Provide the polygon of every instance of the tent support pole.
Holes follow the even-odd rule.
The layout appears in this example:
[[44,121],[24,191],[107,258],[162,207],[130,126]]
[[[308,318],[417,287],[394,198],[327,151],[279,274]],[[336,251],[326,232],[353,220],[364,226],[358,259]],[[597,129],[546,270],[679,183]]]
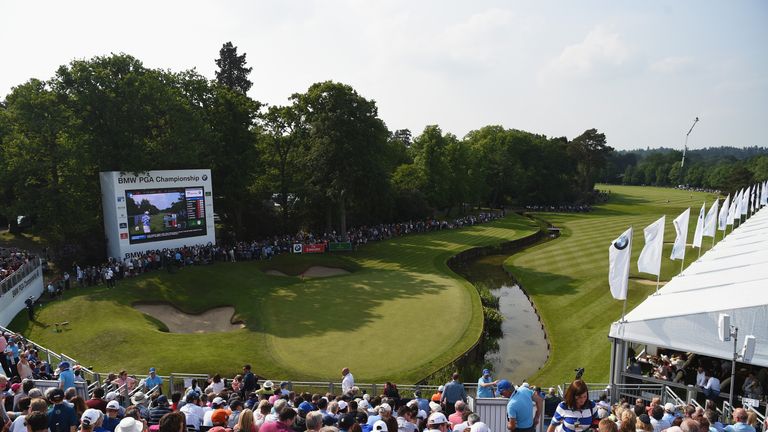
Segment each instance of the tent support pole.
[[656,294],[658,295],[659,288],[660,284],[660,270],[658,275],[657,273],[656,290]]

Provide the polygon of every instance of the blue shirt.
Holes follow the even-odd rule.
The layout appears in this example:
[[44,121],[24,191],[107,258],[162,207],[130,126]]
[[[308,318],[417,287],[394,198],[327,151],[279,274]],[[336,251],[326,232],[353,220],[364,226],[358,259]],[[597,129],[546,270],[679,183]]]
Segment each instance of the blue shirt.
[[507,415],[509,419],[516,419],[516,429],[522,429],[533,427],[533,411],[534,405],[532,397],[533,393],[530,389],[523,387],[518,387],[515,393],[510,397],[507,407]]
[[62,402],[63,403],[54,404],[48,411],[48,426],[50,432],[69,432],[71,427],[77,428],[78,424],[77,416],[74,408]]
[[477,398],[493,398],[494,394],[493,387],[491,386],[484,387],[480,384],[485,384],[493,382],[489,376],[487,379],[483,375],[478,381]]
[[75,387],[75,379],[74,374],[70,369],[59,372],[59,381],[62,385],[61,388],[65,390],[71,387]]
[[732,425],[725,426],[724,430],[727,432],[755,432],[755,428],[747,424],[739,422],[736,423]]
[[161,385],[162,385],[162,379],[159,375],[155,375],[155,377],[149,376],[145,379],[145,384],[148,390],[150,390],[156,386]]
[[446,402],[452,405],[456,402],[460,400],[466,402],[466,393],[463,384],[457,381],[451,381],[444,386],[444,390],[442,398],[446,400]]

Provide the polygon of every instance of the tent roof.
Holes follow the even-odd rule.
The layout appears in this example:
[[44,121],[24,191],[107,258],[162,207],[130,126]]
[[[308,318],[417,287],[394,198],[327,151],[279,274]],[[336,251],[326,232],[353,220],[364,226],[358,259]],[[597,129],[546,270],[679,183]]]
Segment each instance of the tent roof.
[[718,318],[721,313],[730,314],[732,324],[738,328],[738,348],[740,352],[746,335],[754,335],[756,339],[756,349],[751,363],[768,367],[768,207],[760,210],[659,290],[627,314],[624,321],[612,323],[609,335],[615,338],[730,359],[733,355],[733,342],[721,342],[718,337]]

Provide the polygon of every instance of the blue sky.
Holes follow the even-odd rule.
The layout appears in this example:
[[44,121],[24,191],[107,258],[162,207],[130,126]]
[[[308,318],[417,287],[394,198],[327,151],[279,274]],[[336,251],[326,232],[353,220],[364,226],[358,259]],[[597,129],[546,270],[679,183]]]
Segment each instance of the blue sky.
[[292,93],[305,91],[312,83],[329,79],[350,84],[363,96],[377,101],[380,116],[390,129],[410,128],[415,135],[433,123],[459,136],[490,123],[552,136],[574,137],[590,127],[605,133],[611,146],[621,149],[662,146],[680,148],[695,116],[702,118],[689,139],[689,147],[767,145],[768,127],[768,1],[667,1],[645,2],[614,1],[544,2],[484,1],[209,1],[62,2],[45,0],[36,2],[8,1],[0,3],[0,59],[0,97],[31,77],[50,79],[57,67],[74,59],[124,52],[143,60],[146,66],[178,70],[194,68],[206,77],[214,78],[214,61],[223,42],[233,41],[253,68],[251,97],[272,105],[285,104]]
[[133,194],[131,198],[138,207],[141,203],[141,201],[146,200],[151,204],[161,211],[164,211],[170,208],[173,204],[183,200],[183,192],[165,192],[167,193],[145,194],[141,194],[137,193]]

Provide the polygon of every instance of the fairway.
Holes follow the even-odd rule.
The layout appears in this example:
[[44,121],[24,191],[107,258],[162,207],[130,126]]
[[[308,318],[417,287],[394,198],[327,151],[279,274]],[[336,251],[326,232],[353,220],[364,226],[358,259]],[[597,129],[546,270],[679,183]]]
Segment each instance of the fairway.
[[[8,327],[49,348],[61,352],[101,371],[127,370],[132,373],[143,373],[152,365],[161,373],[219,373],[228,377],[238,372],[244,363],[252,363],[257,374],[277,379],[308,380],[337,380],[342,367],[350,366],[359,382],[383,381],[414,382],[429,375],[472,347],[481,333],[483,318],[477,290],[446,267],[447,258],[474,246],[493,245],[530,235],[538,229],[534,222],[514,214],[500,221],[462,229],[407,236],[364,246],[360,250],[342,255],[283,255],[271,261],[220,263],[210,266],[185,268],[173,274],[157,272],[119,282],[115,289],[100,287],[70,290],[63,299],[46,304],[37,314],[38,322],[30,323],[23,312]],[[235,318],[245,322],[245,329],[200,335],[161,332],[162,324],[131,307],[138,302],[167,302],[188,313],[200,313],[219,306],[235,306]],[[265,270],[277,270],[294,276],[315,265],[347,269],[351,274],[326,278],[304,278],[266,275]],[[70,321],[67,331],[54,333],[54,322]]]
[[[598,206],[593,212],[584,214],[542,213],[536,214],[563,230],[560,238],[526,250],[509,258],[505,264],[533,299],[545,325],[551,344],[550,358],[541,370],[528,380],[537,384],[552,385],[569,381],[573,378],[575,367],[586,367],[585,380],[589,382],[607,382],[609,373],[610,345],[607,336],[610,324],[621,317],[623,303],[611,297],[608,286],[608,250],[610,243],[631,225],[634,229],[630,278],[637,277],[654,281],[650,285],[630,280],[627,305],[627,312],[655,290],[655,276],[638,272],[636,263],[644,243],[642,229],[666,213],[665,244],[662,265],[661,281],[668,280],[680,272],[680,261],[672,261],[668,259],[675,236],[672,220],[686,208],[691,207],[688,242],[691,243],[699,210],[705,199],[709,210],[714,198],[712,194],[683,191],[665,188],[598,185],[599,189],[612,191],[608,203]],[[698,257],[698,250],[689,246],[686,251],[686,266]],[[712,247],[712,238],[704,237],[703,252]],[[722,232],[718,231],[717,240],[722,239]]]

